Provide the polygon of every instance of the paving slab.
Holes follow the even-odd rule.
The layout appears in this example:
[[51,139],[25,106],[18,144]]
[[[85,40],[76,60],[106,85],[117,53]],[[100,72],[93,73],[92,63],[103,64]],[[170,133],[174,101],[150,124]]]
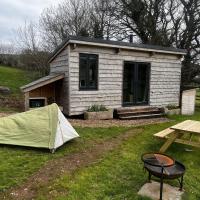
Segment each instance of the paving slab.
[[[147,183],[143,185],[141,189],[140,189],[138,193],[139,195],[148,197],[154,200],[159,200],[160,194],[160,183],[155,181],[151,181],[151,183]],[[179,191],[179,189],[178,187],[174,187],[168,184],[163,183],[163,200],[180,200],[182,199],[183,191]]]

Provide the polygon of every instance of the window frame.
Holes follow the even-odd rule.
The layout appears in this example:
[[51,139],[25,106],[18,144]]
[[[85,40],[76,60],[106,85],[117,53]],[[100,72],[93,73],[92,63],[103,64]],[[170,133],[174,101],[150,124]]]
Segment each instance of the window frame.
[[[99,74],[99,55],[97,54],[83,53],[79,53],[79,91],[97,91],[98,89],[98,88],[99,82],[98,84],[99,76],[98,78]],[[97,57],[96,66],[97,64],[96,69],[96,75],[95,73],[96,78],[95,83],[96,81],[95,89],[93,86],[93,88],[89,86],[88,82],[89,82],[89,57],[91,56],[95,56]],[[80,71],[81,69],[81,55],[83,55],[87,57],[86,61],[87,60],[86,68],[87,72],[86,77],[86,87],[81,87],[80,83],[81,75]]]

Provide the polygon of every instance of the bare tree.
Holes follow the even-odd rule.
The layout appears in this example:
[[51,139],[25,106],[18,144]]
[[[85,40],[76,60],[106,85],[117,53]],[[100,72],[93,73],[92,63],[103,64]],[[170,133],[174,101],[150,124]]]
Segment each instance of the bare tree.
[[14,54],[15,52],[15,50],[12,44],[10,43],[6,43],[0,42],[0,52],[1,56],[3,54]]
[[16,51],[14,47],[15,46],[10,43],[8,43],[0,42],[0,64],[3,65],[9,66],[16,67],[18,63],[18,56],[16,55]]
[[112,0],[94,0],[92,3],[90,10],[91,10],[90,15],[91,32],[91,36],[97,38],[104,38],[108,39],[113,38],[115,30],[116,30],[116,23],[117,23],[114,17],[114,5]]
[[32,22],[26,22],[25,20],[24,26],[19,27],[16,31],[16,38],[15,38],[18,45],[19,49],[28,49],[32,51],[38,51],[41,46],[39,32],[36,25]]
[[57,6],[59,7],[51,7],[44,10],[41,16],[40,21],[40,25],[42,29],[43,37],[44,41],[46,41],[46,47],[51,51],[57,47],[60,43],[70,35],[76,35],[89,36],[90,25],[89,14],[89,5],[87,1],[85,0],[67,0],[62,3]]
[[47,59],[49,55],[50,54],[42,49],[42,44],[41,37],[40,37],[37,25],[32,23],[33,22],[28,23],[26,21],[23,27],[19,27],[17,31],[15,32],[17,33],[16,42],[20,51],[20,58],[21,66],[26,69],[29,70],[34,70],[38,72],[40,76],[41,76],[45,75],[48,71]]

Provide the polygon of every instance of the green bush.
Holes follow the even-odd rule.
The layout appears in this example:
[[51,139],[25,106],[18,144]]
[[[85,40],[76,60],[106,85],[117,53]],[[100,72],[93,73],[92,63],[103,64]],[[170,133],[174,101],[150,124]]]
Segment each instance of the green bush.
[[173,104],[168,104],[166,107],[170,110],[179,108],[177,105]]
[[95,105],[90,106],[87,111],[90,112],[97,112],[104,111],[108,111],[108,109],[103,105],[97,105],[93,104]]

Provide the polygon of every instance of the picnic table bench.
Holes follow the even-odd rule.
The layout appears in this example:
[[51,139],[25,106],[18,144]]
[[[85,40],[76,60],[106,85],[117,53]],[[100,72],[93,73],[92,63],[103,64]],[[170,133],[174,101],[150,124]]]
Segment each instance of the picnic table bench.
[[[189,145],[196,147],[200,147],[200,141],[192,141],[192,136],[195,135],[199,136],[200,138],[200,121],[189,120],[185,120],[187,121],[184,121],[168,128],[155,134],[154,135],[154,136],[162,139],[166,139],[166,141],[160,149],[159,151],[163,153],[170,147],[173,142]],[[189,137],[187,138],[182,137],[187,134],[189,134]]]

